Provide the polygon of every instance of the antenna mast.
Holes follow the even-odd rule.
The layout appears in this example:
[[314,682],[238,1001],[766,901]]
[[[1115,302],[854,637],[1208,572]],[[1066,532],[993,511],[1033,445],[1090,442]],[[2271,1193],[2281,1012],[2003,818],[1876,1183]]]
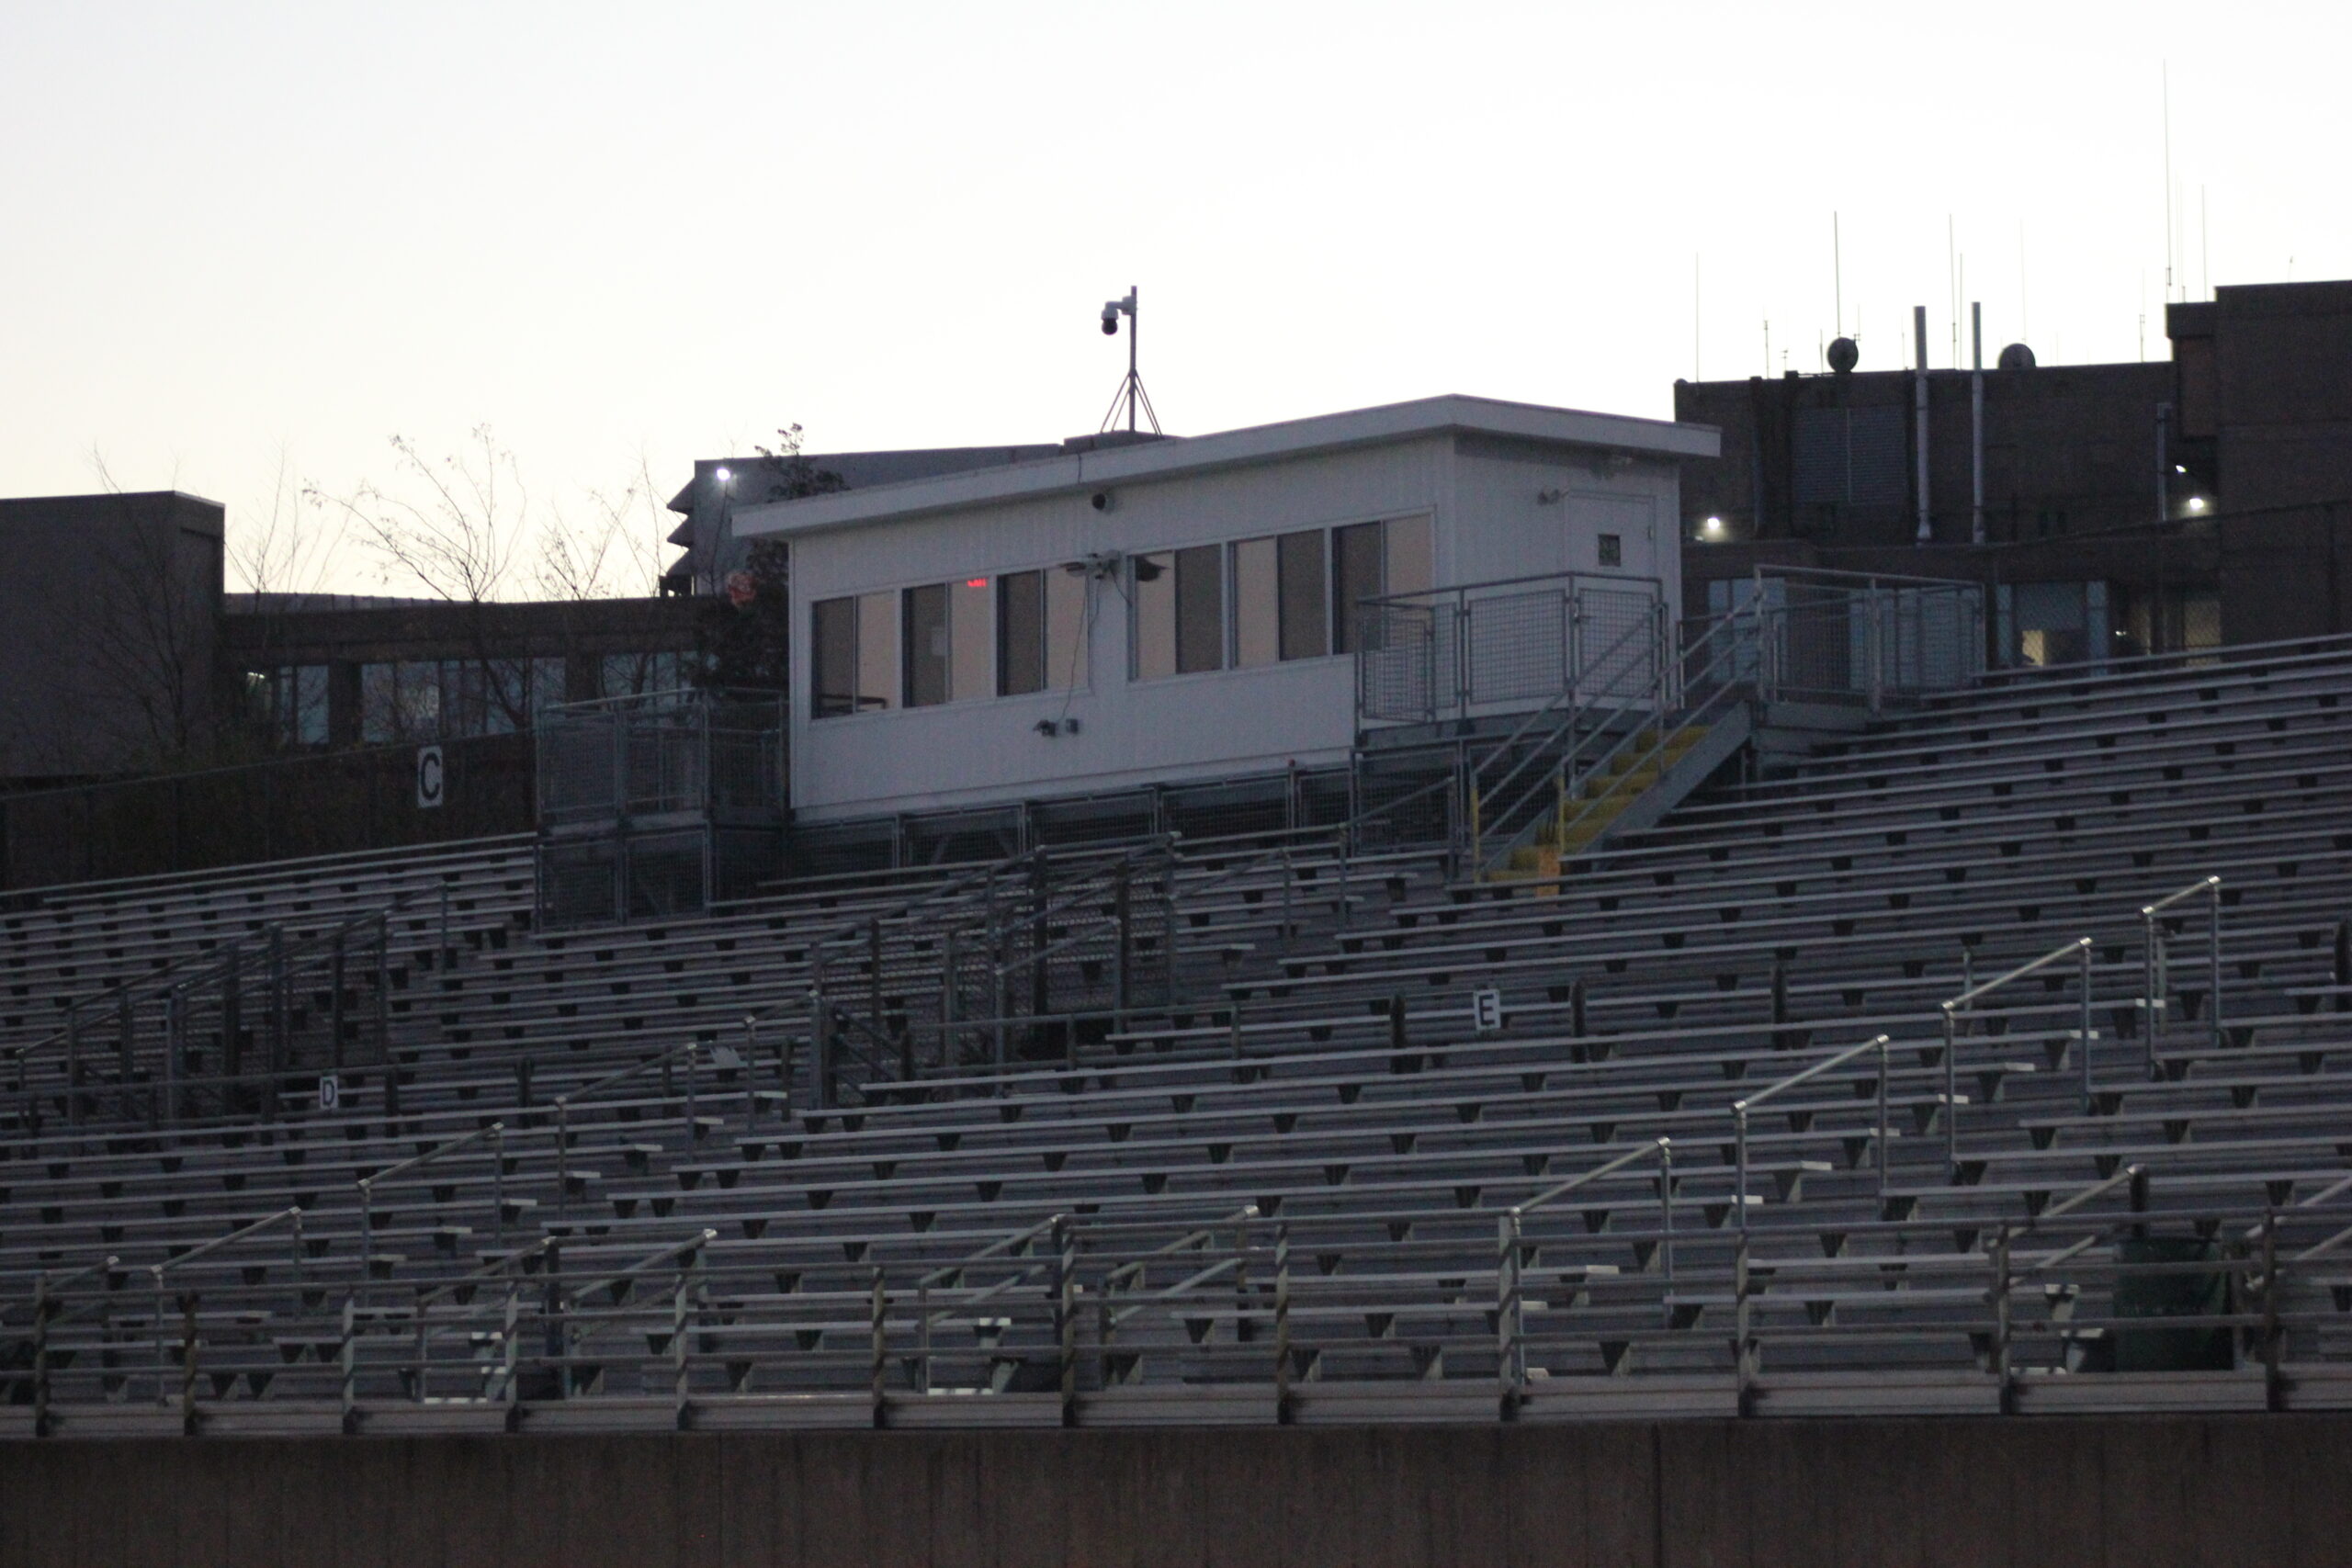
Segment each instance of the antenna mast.
[[1125,404],[1126,432],[1133,434],[1138,431],[1138,413],[1149,420],[1152,433],[1164,434],[1150,400],[1142,384],[1137,367],[1138,290],[1133,285],[1124,299],[1106,301],[1102,307],[1100,321],[1103,335],[1116,335],[1122,315],[1128,321],[1129,362],[1127,372],[1097,433],[1113,431]]

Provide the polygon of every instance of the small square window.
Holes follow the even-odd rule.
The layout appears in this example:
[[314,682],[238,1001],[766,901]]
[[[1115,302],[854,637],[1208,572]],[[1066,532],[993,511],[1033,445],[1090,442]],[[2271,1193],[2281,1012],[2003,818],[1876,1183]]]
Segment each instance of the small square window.
[[1616,534],[1604,533],[1598,536],[1598,560],[1600,567],[1616,567],[1622,565],[1622,536]]

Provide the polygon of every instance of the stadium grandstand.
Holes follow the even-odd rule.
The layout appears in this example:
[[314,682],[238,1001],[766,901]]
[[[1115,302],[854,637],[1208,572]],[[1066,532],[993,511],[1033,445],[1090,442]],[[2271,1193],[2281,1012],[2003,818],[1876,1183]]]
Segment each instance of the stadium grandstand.
[[[2263,1453],[2306,1454],[2352,1395],[2352,758],[2341,739],[2352,639],[2325,638],[2023,670],[1984,669],[1983,597],[1974,585],[1762,571],[1724,615],[1679,626],[1637,616],[1593,660],[1572,641],[1544,697],[1498,717],[1404,677],[1457,649],[1456,697],[1577,619],[1573,587],[1534,616],[1514,585],[1508,637],[1470,636],[1480,608],[1379,602],[1354,657],[1363,743],[1339,773],[1046,809],[985,831],[899,818],[882,862],[776,874],[751,892],[590,923],[548,919],[547,842],[528,835],[9,893],[0,928],[0,1454],[17,1495],[68,1498],[0,1540],[0,1561],[111,1560],[126,1529],[87,1455],[173,1490],[172,1561],[292,1560],[187,1543],[235,1511],[175,1453],[307,1454],[356,1495],[412,1497],[451,1561],[483,1546],[441,1502],[482,1482],[477,1440],[795,1442],[806,1560],[859,1557],[810,1545],[820,1470],[870,1509],[952,1461],[988,1470],[1054,1454],[1112,1499],[1171,1466],[1272,1541],[1306,1483],[1253,1432],[1301,1427],[1346,1496],[1409,1484],[1532,1506],[1441,1438],[1506,1442],[1526,1482],[1623,1469],[1623,1496],[1588,1497],[1580,1540],[1638,1529],[1646,1562],[1683,1561],[1723,1517],[1785,1495],[1792,1465],[1865,1476],[1876,1444],[1955,1515],[1957,1476],[2031,1488],[2039,1433],[2070,1432],[2065,1463],[2120,1464],[2151,1421],[2261,1423]],[[697,1561],[692,1485],[775,1449],[617,1450],[598,1518],[660,1492],[662,1551],[582,1546],[561,1561]],[[405,1481],[302,1444],[400,1438]],[[1058,1506],[1004,1481],[978,1508],[1001,1527]],[[1738,1561],[1785,1561],[1754,1532]]]

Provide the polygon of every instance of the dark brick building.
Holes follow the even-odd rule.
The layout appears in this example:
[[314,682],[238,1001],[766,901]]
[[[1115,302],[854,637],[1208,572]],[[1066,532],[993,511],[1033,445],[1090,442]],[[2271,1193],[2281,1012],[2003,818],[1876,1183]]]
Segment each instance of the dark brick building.
[[2064,662],[2114,649],[2174,649],[2352,629],[2352,282],[2223,287],[2213,300],[2170,307],[2171,359],[2158,363],[2041,367],[2012,349],[1983,371],[1936,369],[1916,372],[1858,372],[1676,385],[1676,418],[1721,427],[1724,457],[1688,468],[1683,486],[1686,598],[1694,615],[1728,604],[1732,582],[1763,563],[1973,579],[1992,589],[1991,654],[1996,662]]

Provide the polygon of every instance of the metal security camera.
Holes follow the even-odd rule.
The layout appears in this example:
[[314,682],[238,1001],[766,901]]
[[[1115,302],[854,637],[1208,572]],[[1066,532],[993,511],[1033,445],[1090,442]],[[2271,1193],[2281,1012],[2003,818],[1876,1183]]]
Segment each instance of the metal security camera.
[[1094,492],[1091,498],[1091,503],[1097,512],[1106,512],[1112,509],[1114,502],[1113,494],[1107,491]]
[[1119,301],[1111,301],[1104,304],[1101,318],[1101,331],[1105,335],[1117,335],[1120,311]]

